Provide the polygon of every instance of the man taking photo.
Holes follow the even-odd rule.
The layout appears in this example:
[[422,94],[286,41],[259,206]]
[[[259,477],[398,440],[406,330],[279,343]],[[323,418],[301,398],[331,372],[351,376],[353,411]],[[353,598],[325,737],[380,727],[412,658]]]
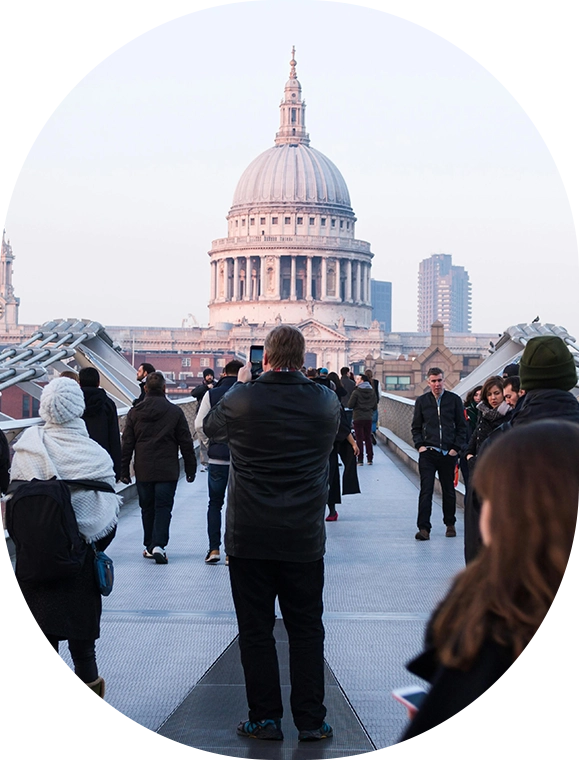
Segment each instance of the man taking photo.
[[315,741],[332,736],[332,727],[325,722],[322,599],[324,576],[325,527],[324,516],[328,490],[328,462],[340,421],[340,403],[335,392],[306,378],[300,371],[305,359],[305,343],[302,333],[295,327],[280,324],[267,335],[264,345],[263,374],[252,381],[250,362],[239,371],[238,381],[207,414],[203,428],[209,439],[228,443],[231,458],[226,519],[225,547],[229,560],[230,580],[239,629],[239,640],[250,718],[237,726],[238,735],[260,739],[283,740],[281,721],[283,711],[274,630],[276,596],[279,603],[289,640],[291,664],[291,710],[301,741]]

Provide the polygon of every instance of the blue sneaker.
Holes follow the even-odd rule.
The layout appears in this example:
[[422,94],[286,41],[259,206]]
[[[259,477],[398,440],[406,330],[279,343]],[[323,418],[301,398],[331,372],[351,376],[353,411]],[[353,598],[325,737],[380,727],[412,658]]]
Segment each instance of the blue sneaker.
[[328,723],[324,722],[321,727],[315,730],[305,730],[299,731],[298,738],[299,741],[316,741],[332,737],[333,735],[333,729]]
[[281,728],[281,721],[277,720],[268,719],[266,720],[254,722],[250,721],[242,721],[237,727],[237,734],[243,736],[256,739],[281,741],[284,737]]

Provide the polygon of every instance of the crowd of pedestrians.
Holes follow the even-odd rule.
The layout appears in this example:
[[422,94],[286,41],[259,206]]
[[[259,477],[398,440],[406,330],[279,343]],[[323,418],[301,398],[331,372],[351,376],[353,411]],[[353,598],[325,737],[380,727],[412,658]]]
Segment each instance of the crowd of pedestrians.
[[[283,740],[281,688],[274,634],[276,598],[288,633],[291,664],[291,711],[300,741],[318,741],[334,735],[325,710],[323,605],[325,522],[336,522],[342,494],[359,494],[358,466],[373,463],[380,385],[369,370],[353,376],[346,366],[338,373],[304,367],[305,341],[299,329],[280,324],[265,337],[262,373],[256,377],[249,362],[229,361],[218,381],[208,368],[195,394],[198,404],[195,428],[208,470],[207,551],[204,562],[211,566],[221,561],[223,507],[227,498],[224,541],[248,701],[248,716],[236,727],[239,736],[276,741]],[[570,390],[578,383],[574,360],[564,341],[552,335],[530,339],[519,361],[469,391],[464,401],[445,386],[444,372],[437,366],[427,370],[427,391],[416,400],[411,428],[420,475],[416,540],[430,541],[434,483],[437,474],[442,492],[442,518],[447,538],[456,538],[456,481],[460,467],[465,484],[465,570],[457,577],[427,625],[424,649],[407,667],[431,686],[402,738],[408,739],[446,720],[478,697],[508,669],[537,631],[558,589],[571,550],[579,492],[579,404]],[[16,575],[25,598],[42,630],[55,649],[66,639],[77,675],[102,697],[105,685],[96,665],[95,641],[100,635],[101,592],[95,581],[94,559],[115,537],[121,500],[114,483],[130,484],[134,472],[143,526],[143,557],[166,566],[169,530],[182,457],[187,482],[195,481],[197,466],[191,431],[181,408],[167,399],[164,375],[145,363],[136,371],[141,393],[127,414],[121,438],[115,404],[100,386],[100,375],[93,367],[52,381],[43,389],[39,412],[44,424],[27,429],[14,445],[11,465],[6,437],[0,434],[0,486],[25,513],[37,491],[25,491],[32,482],[66,485],[78,541],[75,573],[56,579],[34,575],[23,544],[18,539]]]

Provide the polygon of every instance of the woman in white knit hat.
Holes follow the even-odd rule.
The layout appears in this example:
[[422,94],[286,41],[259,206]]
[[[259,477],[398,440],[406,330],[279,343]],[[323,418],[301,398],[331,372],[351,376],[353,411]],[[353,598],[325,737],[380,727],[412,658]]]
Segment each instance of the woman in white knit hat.
[[[85,424],[81,417],[85,409],[84,397],[80,386],[72,379],[60,377],[50,382],[42,391],[39,413],[45,424],[27,429],[13,447],[14,454],[11,469],[11,481],[49,480],[54,477],[60,480],[87,480],[104,482],[114,487],[115,477],[112,461],[108,453],[88,436]],[[20,583],[24,597],[41,629],[58,652],[59,641],[67,640],[77,675],[99,695],[104,697],[104,680],[98,674],[95,655],[95,640],[100,636],[101,596],[94,579],[93,552],[88,550],[82,569],[75,578],[49,583]],[[82,489],[72,486],[71,499],[80,534],[87,544],[94,542],[98,550],[104,550],[113,539],[116,528],[121,500],[115,493]]]

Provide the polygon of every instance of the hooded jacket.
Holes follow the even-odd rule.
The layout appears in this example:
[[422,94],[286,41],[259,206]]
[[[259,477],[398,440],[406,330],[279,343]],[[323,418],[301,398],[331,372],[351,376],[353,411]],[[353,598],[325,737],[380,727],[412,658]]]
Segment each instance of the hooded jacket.
[[322,558],[325,548],[325,506],[328,493],[328,462],[338,429],[340,417],[340,404],[336,394],[322,385],[311,381],[298,371],[277,372],[268,370],[252,382],[235,384],[209,412],[204,422],[204,432],[213,441],[228,442],[231,460],[229,474],[225,543],[226,553],[236,557],[297,562],[311,562]]
[[121,445],[117,411],[114,403],[102,388],[82,387],[82,391],[85,399],[85,410],[82,416],[90,438],[95,441],[108,452],[112,460],[116,479],[120,479],[121,469]]
[[180,449],[183,458],[186,475],[194,478],[196,473],[196,460],[191,433],[183,411],[164,396],[148,394],[146,398],[128,412],[122,439],[121,473],[123,478],[129,478],[129,467],[133,452],[135,453],[135,474],[137,481],[148,482],[160,482],[175,481],[179,479],[179,466],[178,453]]
[[349,406],[353,411],[353,421],[364,420],[371,420],[374,410],[377,409],[377,400],[376,391],[369,382],[365,381],[357,385],[352,392],[349,399]]

